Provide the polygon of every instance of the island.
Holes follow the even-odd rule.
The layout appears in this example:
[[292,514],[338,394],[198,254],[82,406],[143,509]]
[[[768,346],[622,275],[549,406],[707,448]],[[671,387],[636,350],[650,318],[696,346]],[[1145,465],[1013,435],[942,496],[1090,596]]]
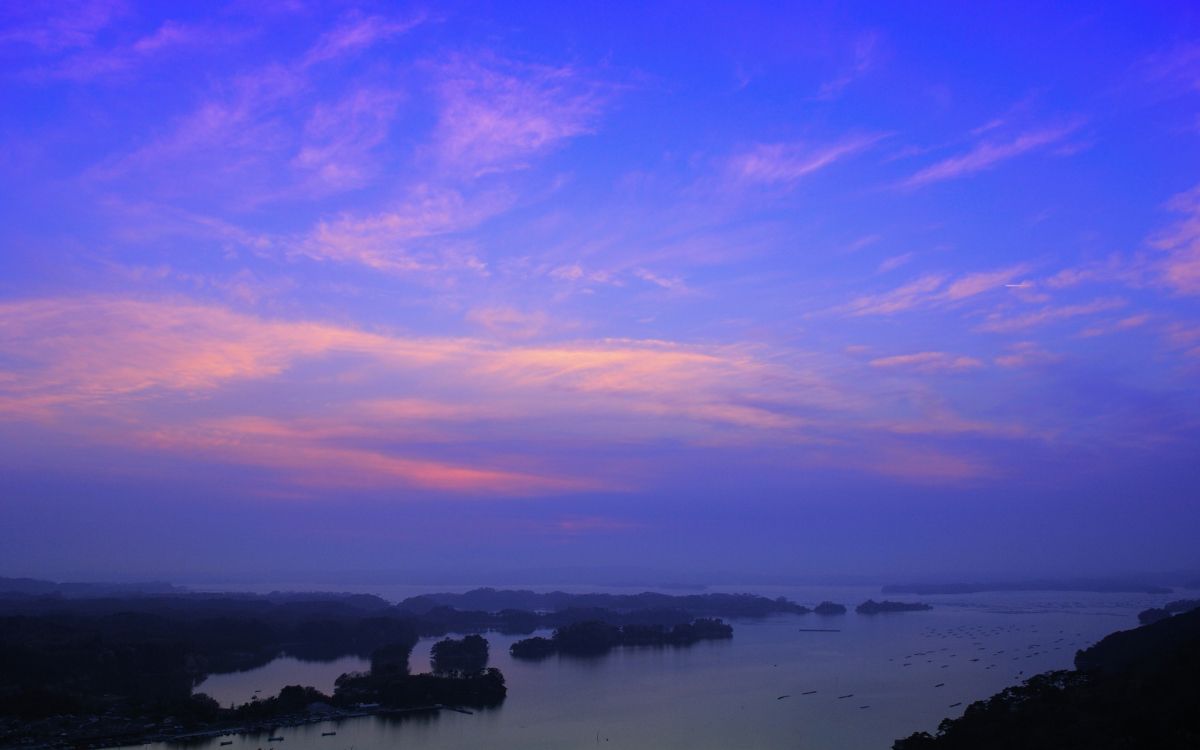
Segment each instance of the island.
[[1151,624],[1180,613],[1191,611],[1200,607],[1200,600],[1191,599],[1189,600],[1178,600],[1169,602],[1160,608],[1150,608],[1139,613],[1138,618],[1141,624]]
[[578,656],[603,654],[618,646],[687,646],[702,640],[716,640],[733,638],[733,628],[719,619],[699,618],[690,623],[675,625],[669,628],[661,625],[632,625],[618,626],[600,621],[591,621],[572,624],[555,630],[551,638],[535,637],[518,641],[509,648],[514,657],[525,659],[541,659],[557,653]]
[[886,600],[878,602],[869,599],[856,607],[856,612],[865,615],[872,615],[884,613],[909,612],[912,611],[924,611],[932,609],[932,606],[924,603],[910,603],[891,601]]
[[819,615],[841,615],[847,612],[847,606],[829,601],[823,601],[814,608],[813,612]]

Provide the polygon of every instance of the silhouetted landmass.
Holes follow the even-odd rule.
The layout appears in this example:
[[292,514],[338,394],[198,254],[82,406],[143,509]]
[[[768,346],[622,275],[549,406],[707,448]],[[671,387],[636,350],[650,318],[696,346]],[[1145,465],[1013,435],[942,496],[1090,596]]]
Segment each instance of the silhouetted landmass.
[[856,607],[856,612],[860,614],[869,615],[884,613],[919,611],[923,611],[932,609],[931,605],[920,603],[910,603],[891,601],[886,600],[878,602],[869,599]]
[[537,637],[517,641],[509,649],[514,658],[541,659],[556,653],[581,656],[603,654],[618,646],[687,646],[702,640],[729,639],[733,634],[732,627],[719,619],[699,618],[692,622],[668,627],[661,625],[631,625],[619,626],[601,621],[590,621],[571,624],[555,630],[551,638]]
[[892,750],[1044,750],[1072,748],[1095,750],[1124,750],[1134,748],[1179,749],[1200,747],[1200,680],[1200,610],[1191,610],[1136,629],[1115,633],[1076,655],[1076,670],[1045,673],[987,699],[969,705],[961,718],[943,720],[935,736],[922,732],[895,742]]
[[1194,609],[1200,608],[1200,600],[1177,600],[1168,603],[1160,608],[1150,608],[1139,613],[1138,618],[1140,623],[1144,625],[1154,623],[1180,613],[1190,611]]
[[761,617],[779,613],[809,613],[807,608],[781,597],[776,599],[748,594],[728,594],[718,593],[683,595],[672,595],[650,592],[629,595],[607,594],[571,594],[563,592],[538,593],[526,590],[499,590],[491,588],[480,588],[460,594],[446,593],[427,594],[406,599],[398,605],[400,609],[422,615],[441,607],[489,612],[516,610],[550,613],[568,610],[605,610],[626,615],[638,611],[673,611],[689,613],[692,617],[705,616],[734,617]]
[[1130,593],[1162,594],[1171,593],[1172,589],[1137,581],[1079,579],[1062,581],[1027,581],[980,583],[937,583],[890,585],[883,586],[881,590],[883,594],[907,594],[920,595],[963,594],[987,592],[1022,591],[1033,592],[1038,591],[1059,592]]
[[0,597],[12,595],[59,596],[70,598],[89,598],[111,596],[126,596],[176,594],[185,593],[186,590],[165,582],[113,583],[85,582],[67,582],[61,583],[37,579],[0,577]]
[[823,601],[815,607],[813,611],[819,615],[839,615],[844,614],[848,611],[845,605],[840,604],[829,601]]
[[483,637],[473,634],[457,640],[445,639],[433,645],[431,652],[431,660],[435,672],[462,672],[466,673],[482,671],[487,666],[489,655],[488,641]]

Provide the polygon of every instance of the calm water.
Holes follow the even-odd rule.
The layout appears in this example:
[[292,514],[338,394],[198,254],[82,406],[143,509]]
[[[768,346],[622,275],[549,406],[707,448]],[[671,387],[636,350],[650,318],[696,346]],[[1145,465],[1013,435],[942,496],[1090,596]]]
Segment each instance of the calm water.
[[[277,750],[367,750],[371,748],[566,748],[603,746],[613,748],[807,748],[831,750],[890,747],[892,740],[918,730],[934,730],[942,717],[959,715],[966,705],[1043,670],[1070,667],[1075,652],[1111,632],[1136,626],[1136,612],[1174,597],[1062,593],[1006,594],[921,597],[936,606],[933,611],[864,617],[777,616],[764,620],[734,620],[735,639],[677,649],[627,648],[596,659],[553,658],[537,663],[513,661],[506,652],[516,637],[489,634],[492,661],[506,676],[510,694],[502,707],[469,715],[450,712],[401,720],[373,717],[278,730],[285,739]],[[210,677],[200,688],[227,704],[259,689],[267,696],[296,681],[328,690],[339,673],[367,666],[358,658],[313,665],[283,658],[255,671]],[[869,597],[880,598],[877,589],[761,589],[757,592],[812,604],[827,598],[853,605]],[[265,735],[234,737],[230,750],[256,750],[267,745]],[[430,640],[423,640],[413,653],[412,671],[427,670]],[[839,632],[801,632],[801,628],[838,627]],[[189,748],[218,750],[218,739]]]

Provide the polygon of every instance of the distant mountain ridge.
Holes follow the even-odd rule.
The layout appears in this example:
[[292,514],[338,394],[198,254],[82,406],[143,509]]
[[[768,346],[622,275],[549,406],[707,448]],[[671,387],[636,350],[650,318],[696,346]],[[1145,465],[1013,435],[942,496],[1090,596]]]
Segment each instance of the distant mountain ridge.
[[128,583],[86,582],[57,582],[32,578],[0,577],[0,595],[59,596],[85,598],[116,595],[123,596],[146,595],[179,594],[186,593],[187,589],[166,582],[156,581]]

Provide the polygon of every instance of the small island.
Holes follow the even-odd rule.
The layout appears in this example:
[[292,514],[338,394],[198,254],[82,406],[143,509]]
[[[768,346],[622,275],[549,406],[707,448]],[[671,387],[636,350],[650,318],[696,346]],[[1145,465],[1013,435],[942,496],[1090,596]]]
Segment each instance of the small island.
[[856,612],[860,614],[871,615],[885,613],[907,612],[914,611],[924,611],[932,609],[932,606],[924,603],[910,603],[891,601],[886,600],[878,602],[869,599],[856,607]]
[[813,612],[819,615],[839,615],[846,614],[847,610],[847,606],[829,601],[823,601],[814,608]]

